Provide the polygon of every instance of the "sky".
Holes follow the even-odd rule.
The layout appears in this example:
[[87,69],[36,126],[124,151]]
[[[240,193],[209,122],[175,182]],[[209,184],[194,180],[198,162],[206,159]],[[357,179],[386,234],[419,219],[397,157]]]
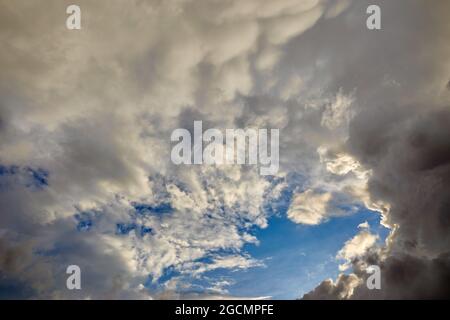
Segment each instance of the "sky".
[[294,299],[306,293],[313,288],[325,278],[336,278],[339,273],[338,264],[335,257],[336,253],[340,250],[346,241],[355,235],[358,225],[366,221],[370,221],[371,228],[377,228],[376,233],[380,234],[379,244],[381,245],[388,231],[380,225],[379,220],[374,212],[365,211],[348,217],[334,218],[327,222],[318,226],[310,227],[303,227],[296,224],[287,219],[275,218],[269,222],[269,227],[257,233],[260,245],[248,247],[248,252],[253,256],[263,261],[266,266],[255,270],[226,273],[235,283],[229,287],[230,293],[237,296],[249,296],[254,295],[276,299]]
[[[0,0],[0,263],[0,299],[425,299],[450,297],[450,139],[450,43],[450,1],[400,0],[393,1],[311,0],[151,0],[47,1]],[[190,165],[173,163],[171,133],[181,128],[193,133],[194,121],[202,121],[203,129],[279,129],[279,171],[263,176],[258,165]],[[81,11],[81,30],[66,28],[66,7],[76,2]],[[377,4],[381,11],[381,30],[369,30],[366,25],[368,5]],[[70,290],[66,284],[70,264],[81,269],[81,289]],[[381,289],[370,290],[366,285],[371,264],[381,269]]]

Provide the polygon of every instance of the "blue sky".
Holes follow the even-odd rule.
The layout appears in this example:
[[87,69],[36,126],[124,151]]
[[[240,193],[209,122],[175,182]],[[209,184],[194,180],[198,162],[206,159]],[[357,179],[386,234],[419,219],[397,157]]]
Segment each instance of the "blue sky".
[[[191,285],[186,288],[186,292],[204,293],[206,288],[211,288],[215,282],[225,281],[231,284],[224,287],[231,296],[244,297],[271,297],[275,299],[295,299],[310,291],[326,278],[334,279],[340,274],[338,267],[342,262],[336,259],[337,252],[343,247],[344,243],[356,235],[359,231],[358,225],[367,221],[370,227],[371,232],[379,236],[378,243],[382,246],[390,230],[380,224],[380,213],[361,207],[357,212],[346,216],[332,217],[326,221],[317,225],[309,225],[297,224],[287,218],[286,212],[290,202],[291,192],[303,180],[297,175],[291,175],[291,182],[288,188],[284,189],[283,195],[271,203],[265,203],[274,205],[275,210],[268,221],[268,228],[252,228],[252,234],[259,240],[258,244],[246,244],[242,250],[251,257],[261,262],[265,265],[246,269],[218,269],[204,273],[201,278],[197,279],[188,277],[182,279]],[[181,275],[172,268],[168,268],[156,284],[152,284],[150,278],[147,285],[150,290],[156,290],[161,289],[160,285],[173,278]],[[200,259],[199,261],[209,263],[209,259]]]
[[240,271],[216,270],[205,275],[214,278],[232,279],[234,284],[228,287],[230,294],[237,296],[270,296],[276,299],[294,299],[309,291],[326,278],[336,278],[339,272],[338,268],[339,262],[335,258],[337,252],[343,247],[344,243],[357,233],[359,224],[368,221],[372,231],[380,236],[379,242],[384,241],[389,230],[379,224],[380,218],[378,213],[367,210],[362,210],[351,216],[332,218],[327,222],[314,226],[308,226],[295,224],[284,216],[275,216],[271,218],[267,228],[256,231],[256,235],[260,242],[260,245],[248,245],[244,248],[250,255],[260,260],[264,261],[265,267],[258,267]]
[[[183,288],[178,288],[179,292],[205,294],[218,282],[227,282],[221,293],[239,297],[270,297],[274,299],[295,299],[310,291],[326,278],[334,279],[340,274],[338,267],[342,262],[336,259],[336,255],[346,242],[358,233],[360,224],[367,221],[371,232],[379,236],[378,242],[381,246],[390,231],[380,224],[380,214],[360,206],[358,211],[354,211],[352,206],[348,206],[349,214],[337,217],[331,217],[317,225],[298,224],[287,218],[287,211],[292,200],[293,193],[303,188],[307,180],[300,174],[291,173],[285,179],[266,178],[275,186],[283,181],[287,183],[279,197],[267,199],[263,206],[269,215],[267,228],[252,227],[250,231],[258,240],[258,244],[246,243],[240,252],[260,262],[264,265],[242,269],[217,269],[203,273],[199,278],[183,275],[172,266],[165,269],[162,275],[155,283],[150,275],[145,286],[152,292],[162,292],[169,280],[180,278],[184,284],[190,284]],[[169,214],[174,211],[168,204],[154,206],[134,203],[133,206],[137,215],[162,215]],[[117,222],[116,227],[116,235],[127,235],[133,230],[142,236],[152,232],[151,226],[141,226],[135,223],[123,223]],[[78,231],[89,231],[95,220],[95,214],[86,212],[75,215]],[[234,252],[225,250],[216,250],[213,255],[196,260],[205,264],[211,263],[214,254],[225,254]]]

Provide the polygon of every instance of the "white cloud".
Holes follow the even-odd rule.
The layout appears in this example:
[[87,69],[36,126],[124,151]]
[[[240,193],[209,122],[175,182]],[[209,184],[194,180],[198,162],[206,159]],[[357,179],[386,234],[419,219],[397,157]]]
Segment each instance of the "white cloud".
[[365,225],[360,225],[362,229],[359,233],[349,240],[345,242],[344,246],[337,254],[336,258],[341,260],[345,260],[346,262],[338,267],[342,271],[347,269],[351,266],[351,262],[354,258],[363,256],[367,251],[369,249],[373,247],[378,239],[378,235],[373,234],[365,228]]
[[369,223],[366,221],[364,222],[359,224],[358,227],[358,228],[365,229],[370,229]]
[[310,225],[315,225],[320,223],[327,216],[327,212],[328,204],[331,199],[331,193],[319,193],[312,190],[306,190],[305,192],[301,193],[295,195],[289,208],[287,214],[289,219],[297,223],[305,224]]

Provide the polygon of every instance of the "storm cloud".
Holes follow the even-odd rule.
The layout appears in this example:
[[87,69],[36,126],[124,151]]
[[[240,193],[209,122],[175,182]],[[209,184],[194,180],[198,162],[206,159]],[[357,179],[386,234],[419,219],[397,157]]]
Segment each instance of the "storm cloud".
[[[447,283],[450,275],[449,261],[450,177],[449,151],[450,147],[450,105],[445,83],[448,76],[448,62],[445,58],[449,53],[448,43],[443,39],[450,34],[450,28],[446,14],[450,6],[444,1],[429,4],[416,1],[403,5],[408,15],[398,16],[394,25],[405,24],[395,29],[400,41],[396,44],[385,41],[376,42],[380,49],[368,56],[381,63],[380,67],[389,66],[391,81],[385,82],[384,95],[379,94],[382,88],[374,88],[370,82],[357,86],[365,98],[356,117],[351,121],[346,148],[350,154],[372,173],[368,181],[368,191],[372,200],[386,205],[382,212],[385,224],[392,230],[385,247],[371,250],[365,256],[353,259],[353,277],[340,277],[335,281],[326,281],[303,297],[307,299],[323,298],[388,299],[421,299],[446,298],[450,296]],[[365,283],[367,276],[365,269],[370,264],[380,265],[382,282],[381,290],[368,290]],[[367,67],[357,73],[378,73],[367,60]],[[388,14],[395,14],[398,3],[392,6],[383,2],[383,7],[389,8]],[[397,51],[396,55],[388,57],[381,52],[381,48]],[[352,67],[344,69],[351,75]],[[355,286],[354,275],[360,280]],[[421,14],[414,14],[416,8]],[[428,43],[425,47],[418,43]]]

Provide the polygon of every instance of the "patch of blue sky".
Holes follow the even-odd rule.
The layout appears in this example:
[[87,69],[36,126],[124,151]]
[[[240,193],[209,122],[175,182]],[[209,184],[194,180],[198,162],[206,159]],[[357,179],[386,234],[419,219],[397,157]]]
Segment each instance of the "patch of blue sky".
[[93,226],[94,225],[95,213],[89,212],[81,212],[76,214],[75,213],[74,217],[77,223],[76,227],[78,231],[89,231]]
[[138,203],[134,202],[136,203],[132,203],[132,205],[138,214],[162,214],[169,213],[173,211],[173,209],[170,203],[150,204],[142,203]]
[[0,179],[2,178],[17,177],[17,180],[3,180],[2,184],[16,183],[25,185],[27,188],[36,189],[41,189],[47,187],[49,184],[49,172],[41,168],[21,167],[16,165],[12,165],[6,166],[0,164]]
[[264,262],[265,267],[259,267],[242,270],[217,269],[204,274],[207,278],[216,279],[226,278],[231,279],[233,284],[228,287],[229,293],[236,296],[270,296],[276,299],[295,299],[312,289],[325,278],[335,279],[339,273],[338,266],[341,262],[336,260],[336,254],[343,246],[345,242],[351,238],[359,231],[358,225],[366,220],[369,224],[372,232],[378,234],[382,243],[390,231],[381,226],[379,214],[368,210],[361,210],[356,214],[348,216],[332,218],[326,222],[315,226],[297,225],[285,217],[274,216],[270,219],[268,228],[257,230],[255,235],[260,241],[259,245],[250,244],[245,246],[244,250],[254,258]]
[[49,172],[41,168],[34,169],[29,167],[26,169],[32,178],[30,183],[29,186],[40,187],[48,186],[48,184]]
[[2,165],[0,163],[0,176],[12,175],[18,173],[19,171],[19,166],[13,165],[8,166]]
[[[135,222],[135,217],[130,216],[130,221],[125,222],[123,221],[117,221],[115,224],[115,229],[109,231],[119,236],[126,235],[133,231],[139,236],[143,237],[148,234],[153,234],[154,230],[149,226]],[[102,213],[97,211],[84,211],[77,213],[73,216],[75,220],[76,224],[76,229],[81,232],[91,231],[98,221],[102,217]]]
[[85,221],[80,221],[77,225],[77,230],[80,231],[89,231],[93,224],[92,220],[83,220]]
[[169,267],[164,269],[162,274],[159,278],[155,279],[150,275],[148,277],[144,285],[150,292],[155,293],[162,292],[166,289],[165,288],[164,284],[168,281],[174,278],[181,276],[181,273],[177,270],[176,270],[174,266]]
[[135,223],[117,223],[116,226],[116,234],[121,235],[128,235],[131,231],[135,231],[136,233],[142,237],[146,235],[147,234],[151,234],[153,230],[149,227],[144,225],[139,225]]
[[[285,178],[281,177],[267,176],[266,180],[270,182],[271,186],[264,196],[266,200],[263,205],[263,210],[269,217],[273,215],[281,215],[286,213],[290,205],[293,194],[296,191],[303,190],[307,182],[307,178],[300,174],[295,172],[291,172]],[[268,196],[279,184],[285,184],[285,187],[281,191],[279,195],[275,199]]]

